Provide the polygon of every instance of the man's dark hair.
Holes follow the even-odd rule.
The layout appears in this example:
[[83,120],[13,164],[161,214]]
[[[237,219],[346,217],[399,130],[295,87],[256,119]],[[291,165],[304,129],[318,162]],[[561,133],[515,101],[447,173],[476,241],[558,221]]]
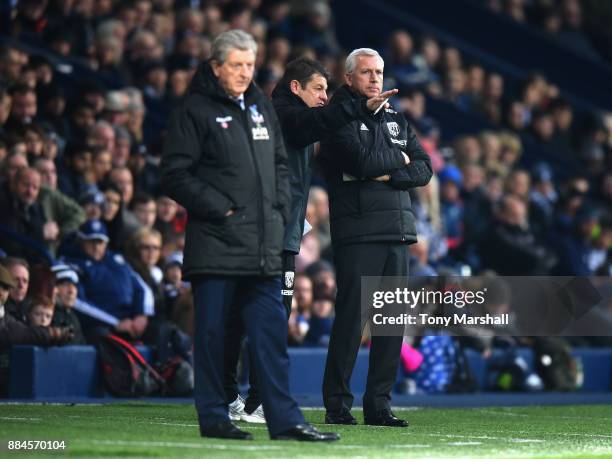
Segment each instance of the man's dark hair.
[[287,85],[293,80],[297,80],[303,88],[309,82],[314,74],[318,74],[322,76],[328,81],[330,77],[329,73],[322,64],[314,60],[306,58],[298,58],[288,63],[285,70],[285,73],[282,79],[282,84]]
[[31,93],[36,94],[36,92],[34,89],[27,85],[22,83],[18,83],[9,88],[9,93],[12,97],[13,96],[17,94],[24,94]]
[[145,192],[137,192],[134,196],[132,201],[131,204],[131,209],[134,210],[138,205],[147,204],[153,201],[155,201],[153,197],[149,194]]

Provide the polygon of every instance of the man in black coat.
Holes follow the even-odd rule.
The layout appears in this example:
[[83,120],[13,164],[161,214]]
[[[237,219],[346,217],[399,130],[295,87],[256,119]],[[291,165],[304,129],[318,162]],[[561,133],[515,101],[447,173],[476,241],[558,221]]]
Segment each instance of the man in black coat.
[[289,162],[291,197],[291,215],[286,229],[283,247],[283,268],[284,274],[283,298],[288,314],[290,313],[294,272],[294,257],[299,253],[312,174],[312,162],[314,151],[314,144],[319,141],[332,138],[337,130],[351,122],[370,115],[384,103],[388,98],[397,93],[396,89],[377,94],[368,99],[349,99],[337,104],[327,105],[327,82],[329,75],[325,68],[318,62],[305,58],[300,58],[288,63],[283,77],[271,95],[281,125]]
[[322,433],[306,423],[296,403],[289,393],[286,317],[280,296],[281,257],[284,228],[289,215],[289,198],[287,160],[278,121],[271,104],[252,82],[257,45],[251,36],[239,30],[231,30],[218,36],[213,43],[211,60],[203,64],[194,77],[189,94],[172,115],[161,165],[161,183],[165,193],[187,209],[189,214],[184,261],[185,276],[192,282],[196,309],[195,356],[195,401],[202,436],[250,440],[251,436],[230,423],[223,381],[226,319],[233,303],[240,305],[242,318],[250,344],[269,431],[271,438],[327,441],[339,439],[336,434]]
[[[431,163],[403,116],[388,107],[351,123],[338,130],[331,140],[322,142],[321,158],[330,189],[330,218],[332,242],[338,289],[332,334],[330,339],[323,386],[323,399],[327,411],[326,422],[332,424],[355,424],[357,420],[349,413],[354,399],[348,386],[363,332],[360,317],[361,276],[408,276],[408,244],[416,242],[416,230],[408,189],[426,185],[432,176]],[[368,379],[363,400],[365,424],[404,427],[408,423],[394,416],[390,408],[390,393],[396,376],[402,341],[402,336],[373,336],[370,352]],[[346,59],[346,84],[335,92],[331,105],[374,96],[382,91],[384,61],[376,51],[364,48],[353,51]]]
[[[329,75],[327,71],[319,62],[306,58],[299,58],[286,65],[285,73],[272,94],[272,101],[280,122],[288,158],[291,197],[290,206],[290,217],[286,227],[283,245],[283,284],[281,293],[288,317],[291,311],[295,265],[294,258],[299,253],[312,174],[312,164],[315,142],[332,137],[338,129],[352,121],[368,116],[384,103],[387,98],[395,94],[398,90],[390,90],[367,99],[347,100],[341,104],[327,105],[327,82]],[[226,354],[226,390],[230,404],[230,414],[250,422],[258,422],[260,402],[252,370],[249,375],[251,385],[248,397],[243,407],[237,391],[236,366],[241,348],[240,336],[243,331],[239,324],[231,321],[225,346],[233,351]]]

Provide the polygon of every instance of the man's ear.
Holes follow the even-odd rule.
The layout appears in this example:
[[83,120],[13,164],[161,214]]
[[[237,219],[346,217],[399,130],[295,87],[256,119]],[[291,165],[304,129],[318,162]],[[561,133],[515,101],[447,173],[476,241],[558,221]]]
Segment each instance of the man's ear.
[[218,79],[219,76],[220,68],[222,64],[215,60],[211,60],[210,64],[214,74]]
[[347,85],[352,87],[352,74],[350,73],[345,73],[345,81]]
[[296,80],[291,80],[289,85],[290,89],[291,92],[296,95],[299,96],[299,90],[301,90],[301,84]]

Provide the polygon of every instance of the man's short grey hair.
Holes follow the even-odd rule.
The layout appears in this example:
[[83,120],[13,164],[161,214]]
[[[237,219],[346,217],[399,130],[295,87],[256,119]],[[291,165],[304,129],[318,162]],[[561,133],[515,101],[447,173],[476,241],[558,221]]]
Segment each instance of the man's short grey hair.
[[350,53],[346,59],[345,64],[346,73],[351,73],[355,70],[357,63],[357,56],[372,56],[377,57],[380,61],[384,68],[384,60],[376,50],[369,48],[360,48],[354,50]]
[[252,51],[255,56],[257,52],[257,44],[251,35],[241,30],[233,29],[222,33],[216,37],[212,45],[211,58],[220,64],[224,63],[228,55],[233,50]]

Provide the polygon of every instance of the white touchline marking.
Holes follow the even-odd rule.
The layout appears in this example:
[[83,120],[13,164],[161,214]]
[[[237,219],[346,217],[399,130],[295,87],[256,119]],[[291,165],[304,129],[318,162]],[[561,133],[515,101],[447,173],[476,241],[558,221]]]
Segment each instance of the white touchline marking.
[[525,442],[523,443],[532,442],[536,442],[540,443],[542,442],[546,442],[546,440],[540,439],[534,439],[511,437],[497,437],[486,435],[467,435],[451,434],[429,433],[424,433],[423,435],[433,436],[438,437],[455,438],[474,439],[497,440],[514,442],[518,443]]
[[0,416],[0,420],[17,421],[33,421],[35,422],[42,421],[42,418],[36,418],[18,417],[2,416],[1,418]]
[[482,445],[482,442],[450,442],[446,444],[452,446],[467,446],[478,445]]
[[187,427],[199,427],[199,424],[186,424],[180,423],[160,422],[149,422],[149,424],[160,425],[174,426]]
[[111,440],[90,440],[81,442],[87,444],[92,444],[123,446],[134,446],[157,447],[165,447],[174,448],[172,447],[199,449],[212,449],[231,450],[233,449],[249,451],[254,450],[275,450],[282,449],[282,446],[268,445],[255,446],[237,445],[224,445],[205,443],[181,442],[163,441],[133,441]]
[[402,448],[400,449],[407,448],[431,448],[432,446],[433,445],[419,444],[408,444],[404,445],[400,444],[394,444],[390,445],[386,445],[386,447],[391,448]]
[[[612,438],[612,435],[598,434],[576,433],[570,433],[564,432],[561,436],[570,436],[589,437]],[[517,430],[511,432],[514,434],[529,434],[533,432],[522,430]],[[507,431],[501,430],[489,430],[490,432],[507,433]],[[555,439],[555,441],[561,441],[563,440]],[[556,434],[548,434],[553,436]]]

